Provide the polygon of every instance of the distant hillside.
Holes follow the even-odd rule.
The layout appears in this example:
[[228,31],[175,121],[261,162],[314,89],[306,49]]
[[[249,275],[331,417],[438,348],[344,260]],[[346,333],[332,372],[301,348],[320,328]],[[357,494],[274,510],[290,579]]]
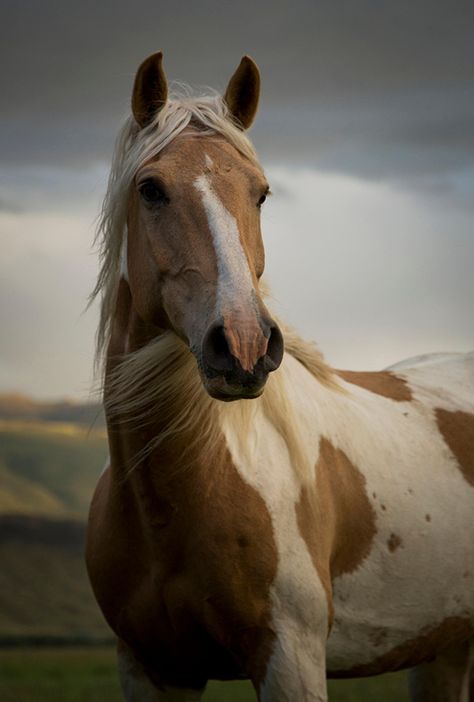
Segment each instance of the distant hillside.
[[81,403],[64,400],[53,402],[39,401],[21,394],[12,393],[10,394],[0,394],[0,419],[9,420],[56,422],[74,423],[89,428],[103,428],[105,424],[103,412],[100,403]]
[[92,493],[107,456],[107,445],[104,431],[89,432],[77,425],[62,425],[48,423],[8,422],[0,420],[0,513],[38,514],[46,516],[69,516],[85,518]]
[[83,552],[84,548],[85,527],[82,522],[13,515],[8,516],[2,515],[0,521],[0,645],[22,642],[65,641],[90,642],[113,638],[94,601],[85,568]]
[[56,497],[45,487],[23,477],[15,475],[5,464],[4,460],[0,460],[0,513],[39,514],[44,514],[52,516],[65,516],[67,511],[61,501]]
[[0,644],[54,641],[61,642],[98,641],[111,637],[92,595],[86,573],[83,552],[86,516],[93,491],[107,455],[107,443],[102,413],[97,405],[82,405],[66,402],[46,403],[15,395],[0,395]]
[[104,622],[94,599],[87,577],[84,560],[85,522],[92,494],[107,455],[107,443],[103,415],[99,405],[68,402],[40,402],[21,395],[0,395],[0,646],[15,643],[63,641],[75,642],[109,640],[112,634]]

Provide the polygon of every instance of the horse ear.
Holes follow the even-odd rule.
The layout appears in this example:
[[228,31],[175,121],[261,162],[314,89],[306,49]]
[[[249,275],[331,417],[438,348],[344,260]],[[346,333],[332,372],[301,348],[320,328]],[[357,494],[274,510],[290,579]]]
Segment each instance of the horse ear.
[[135,78],[132,96],[132,111],[135,119],[141,128],[148,125],[153,119],[166,102],[168,91],[167,80],[162,65],[162,53],[161,51],[151,55],[143,61],[138,70]]
[[248,129],[254,120],[257,111],[260,91],[260,74],[257,66],[251,58],[246,55],[242,59],[237,69],[231,78],[227,87],[224,98],[230,112],[237,121],[242,125],[244,129]]

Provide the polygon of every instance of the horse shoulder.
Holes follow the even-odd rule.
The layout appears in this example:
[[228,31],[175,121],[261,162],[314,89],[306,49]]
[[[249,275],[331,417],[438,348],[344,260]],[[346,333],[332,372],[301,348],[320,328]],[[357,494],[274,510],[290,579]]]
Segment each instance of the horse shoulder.
[[143,591],[149,578],[146,567],[146,545],[140,537],[138,514],[133,506],[132,496],[118,487],[113,479],[113,470],[111,465],[103,471],[98,481],[91,504],[88,522],[86,545],[86,563],[91,583],[95,594],[109,624],[118,634],[125,618],[124,612],[128,611],[128,606],[139,591]]

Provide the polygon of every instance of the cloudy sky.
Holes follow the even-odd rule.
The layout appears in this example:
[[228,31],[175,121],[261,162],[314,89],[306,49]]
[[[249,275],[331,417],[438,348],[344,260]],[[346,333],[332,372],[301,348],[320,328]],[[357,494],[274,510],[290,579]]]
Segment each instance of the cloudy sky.
[[223,89],[243,53],[252,55],[261,68],[263,89],[260,112],[252,136],[275,193],[264,212],[267,271],[279,313],[318,343],[332,365],[373,369],[421,352],[474,349],[474,221],[474,4],[460,1],[310,0],[235,3],[224,0],[129,1],[3,0],[0,33],[0,73],[2,104],[0,120],[0,204],[2,331],[0,338],[0,391],[17,390],[42,397],[69,396],[86,399],[92,378],[91,363],[97,310],[81,313],[98,269],[91,243],[115,135],[127,112],[134,72],[144,56],[163,48],[168,78]]

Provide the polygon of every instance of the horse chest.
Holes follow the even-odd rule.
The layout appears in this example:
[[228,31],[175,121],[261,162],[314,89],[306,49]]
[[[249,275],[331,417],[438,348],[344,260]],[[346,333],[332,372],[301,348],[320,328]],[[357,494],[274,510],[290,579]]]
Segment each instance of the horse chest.
[[[264,416],[257,416],[254,429],[260,440],[254,453],[243,450],[236,440],[231,426],[224,426],[227,443],[235,464],[243,480],[250,485],[260,494],[270,519],[275,547],[276,563],[275,574],[268,592],[272,630],[278,639],[287,641],[295,656],[304,658],[308,651],[315,652],[321,648],[321,632],[326,632],[328,627],[329,609],[328,595],[301,532],[296,508],[300,497],[300,484],[291,465],[287,447],[282,437]],[[272,659],[277,666],[278,651],[274,651]]]

